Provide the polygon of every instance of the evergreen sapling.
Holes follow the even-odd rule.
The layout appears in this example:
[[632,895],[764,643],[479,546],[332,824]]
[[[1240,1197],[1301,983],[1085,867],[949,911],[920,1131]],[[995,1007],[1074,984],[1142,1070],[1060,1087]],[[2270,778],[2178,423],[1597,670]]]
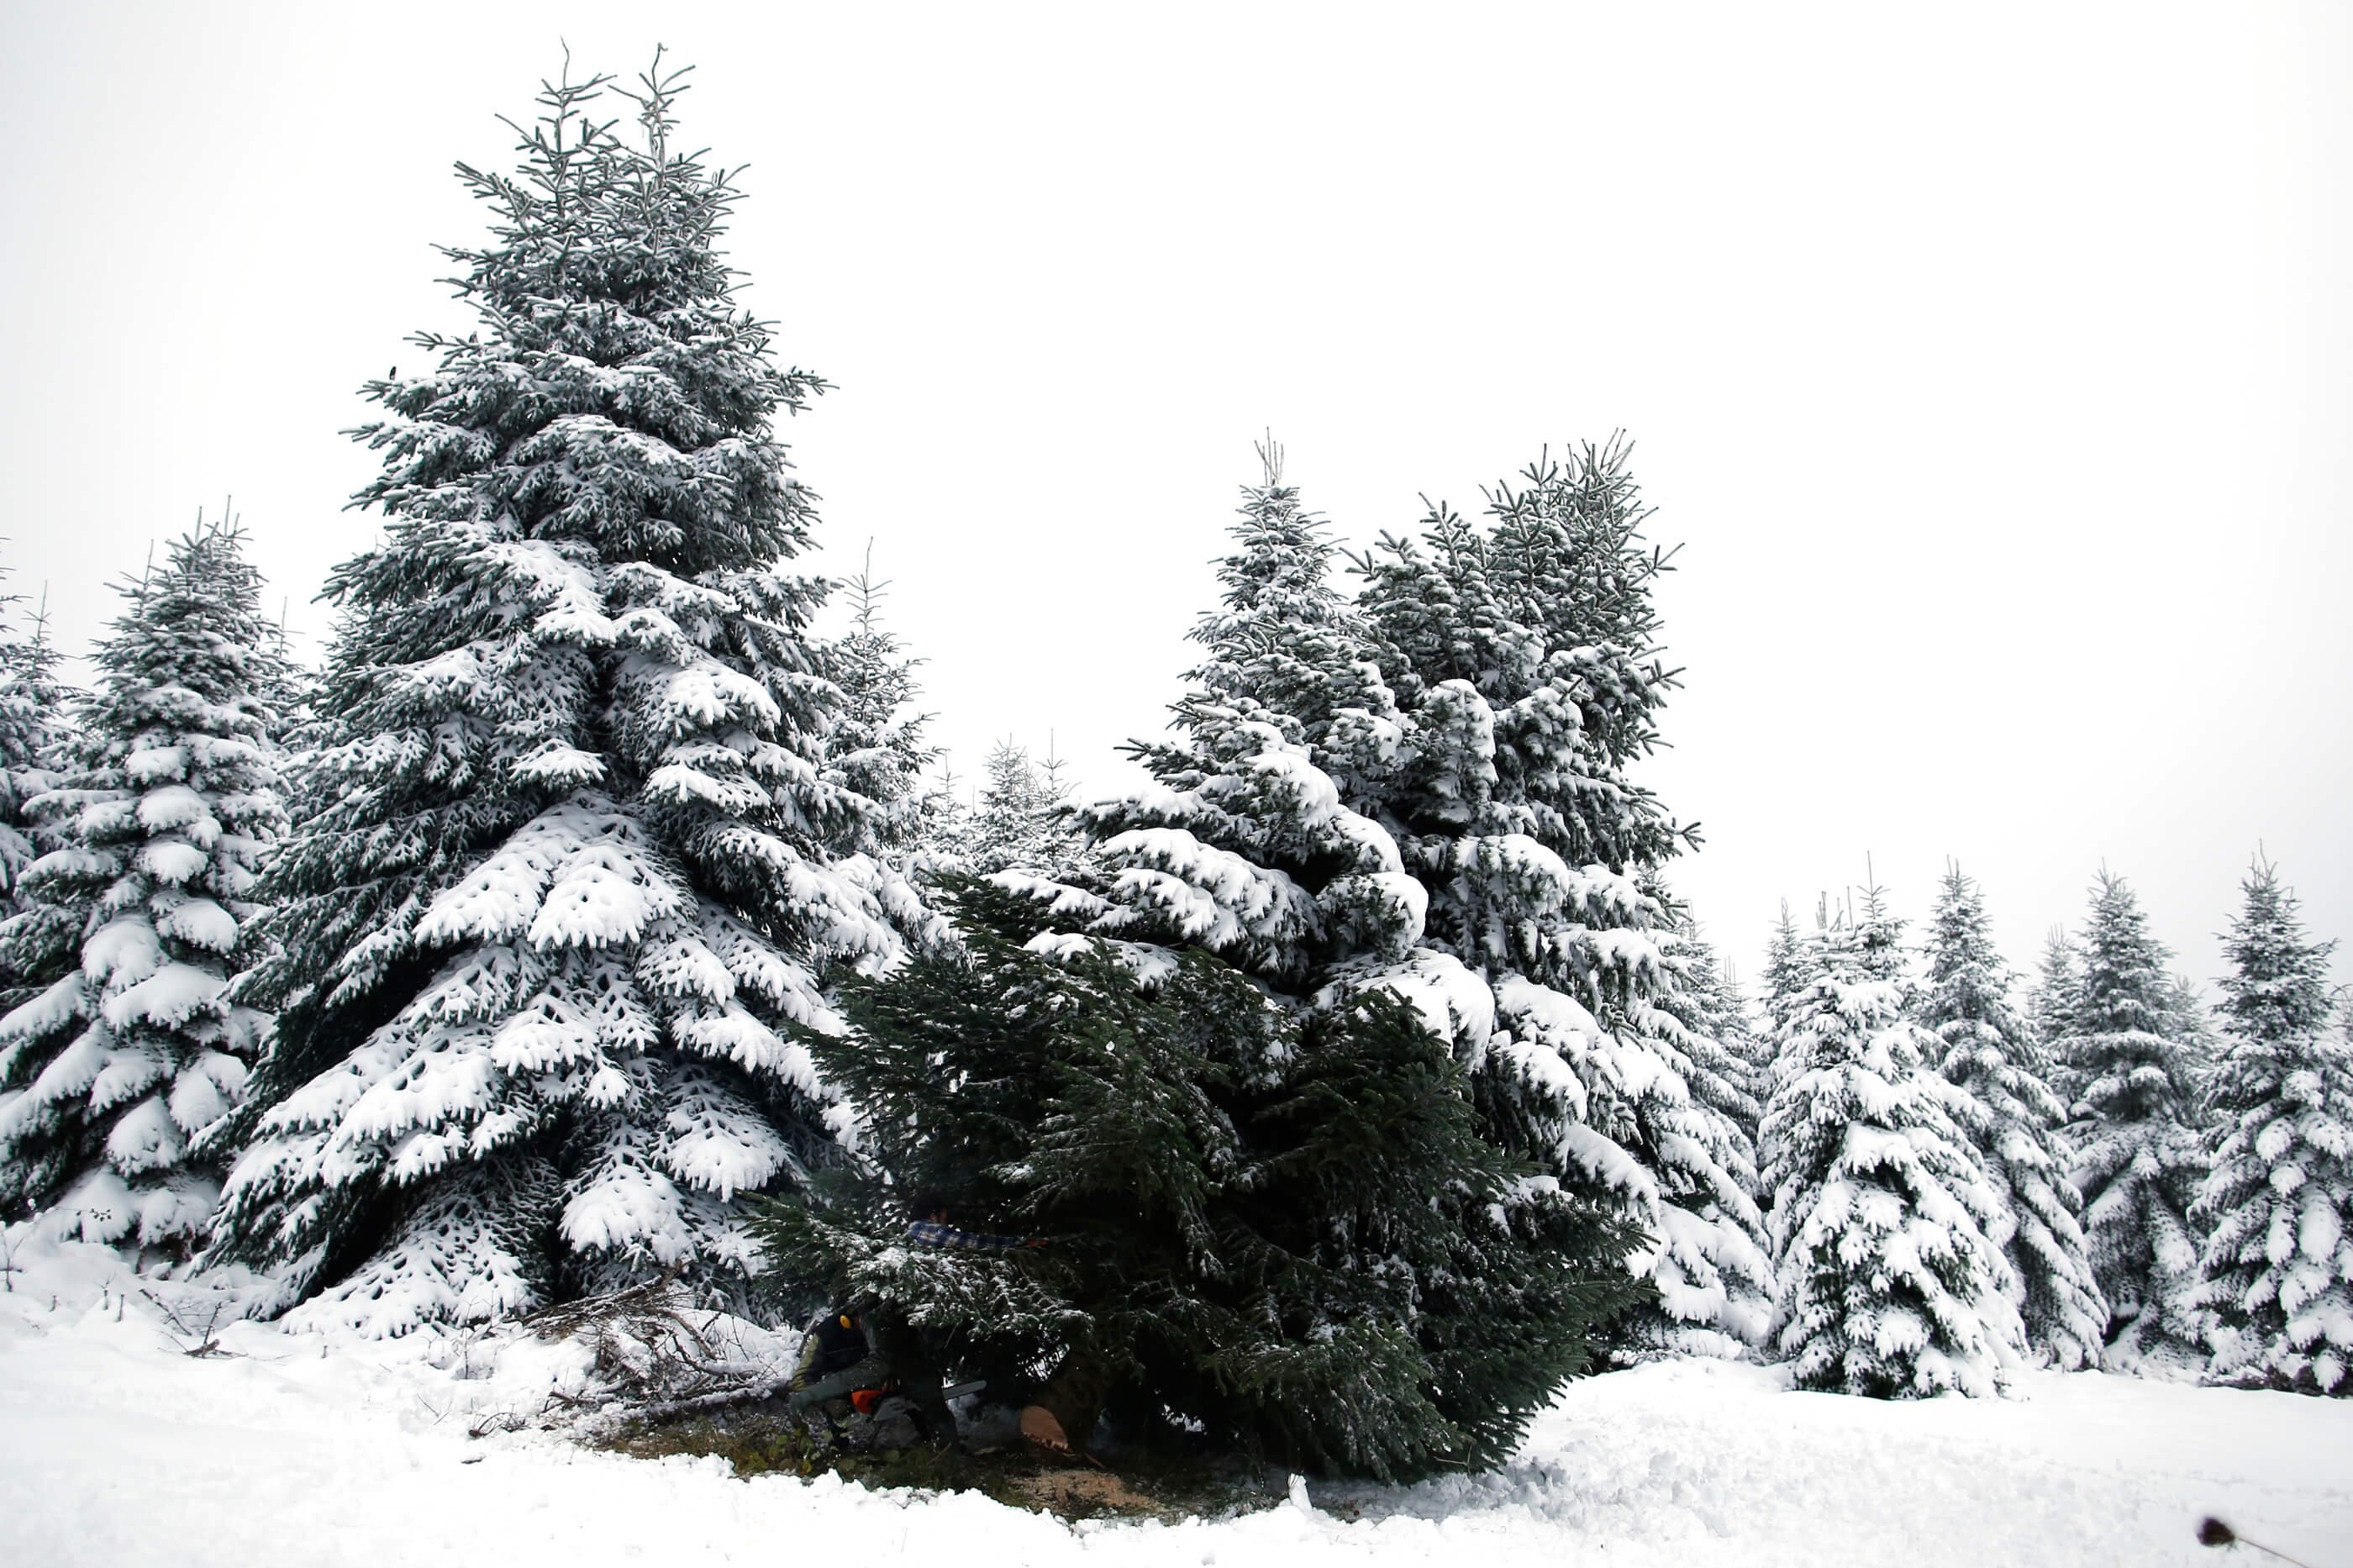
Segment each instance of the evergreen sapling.
[[[1780,1048],[1799,1005],[1814,982],[1819,953],[1800,935],[1785,898],[1768,940],[1762,976],[1764,994],[1760,999],[1763,1030],[1756,1050],[1761,1079],[1761,1098],[1767,1102],[1792,1074],[1781,1060]],[[1757,1148],[1760,1167],[1768,1161],[1760,1126]],[[1768,1181],[1758,1201],[1768,1209],[1773,1194]],[[1827,926],[1826,907],[1820,923]]]
[[904,851],[920,841],[939,808],[922,777],[940,753],[923,735],[930,716],[913,709],[919,692],[914,671],[923,661],[910,657],[881,618],[881,608],[891,584],[872,578],[871,542],[864,565],[845,583],[850,615],[849,631],[820,650],[843,700],[832,719],[826,749],[829,781],[875,805],[871,830],[877,851]]
[[1752,1156],[1762,1112],[1762,1099],[1769,1093],[1769,1072],[1758,1058],[1763,1048],[1755,1037],[1737,981],[1688,911],[1678,912],[1660,944],[1662,954],[1679,974],[1679,984],[1669,991],[1662,1005],[1683,1025],[1710,1069],[1694,1075],[1690,1089],[1740,1130],[1746,1143],[1734,1152],[1743,1190],[1754,1193],[1760,1183]]

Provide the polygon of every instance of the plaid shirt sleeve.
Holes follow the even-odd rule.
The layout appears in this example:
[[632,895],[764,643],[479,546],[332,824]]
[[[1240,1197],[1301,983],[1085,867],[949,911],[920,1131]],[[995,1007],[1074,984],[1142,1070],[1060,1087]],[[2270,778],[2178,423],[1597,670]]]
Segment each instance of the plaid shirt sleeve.
[[918,1245],[931,1247],[990,1252],[1014,1250],[1026,1245],[1025,1238],[965,1232],[947,1225],[920,1220],[909,1226],[909,1238]]

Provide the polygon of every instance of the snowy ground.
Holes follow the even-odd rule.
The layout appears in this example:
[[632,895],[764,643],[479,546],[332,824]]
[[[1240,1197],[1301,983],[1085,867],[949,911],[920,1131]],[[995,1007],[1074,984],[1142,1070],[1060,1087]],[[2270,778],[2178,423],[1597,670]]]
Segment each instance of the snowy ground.
[[[735,1480],[717,1460],[639,1461],[576,1449],[537,1431],[469,1438],[482,1412],[531,1406],[582,1369],[571,1348],[525,1342],[364,1343],[238,1322],[221,1333],[226,1355],[195,1360],[121,1266],[97,1248],[19,1246],[0,1312],[0,1552],[9,1564],[396,1565],[885,1562],[1250,1565],[1476,1559],[1483,1568],[1587,1563],[2226,1564],[2253,1552],[2200,1549],[2191,1531],[2208,1511],[2319,1568],[2353,1564],[2353,1402],[2178,1386],[2094,1375],[2030,1375],[2013,1400],[1888,1404],[1787,1392],[1775,1370],[1698,1362],[1655,1365],[1575,1384],[1506,1469],[1411,1489],[1313,1488],[1312,1500],[1214,1524],[1062,1523],[976,1497],[871,1493],[829,1479]],[[189,1298],[158,1288],[188,1318]]]

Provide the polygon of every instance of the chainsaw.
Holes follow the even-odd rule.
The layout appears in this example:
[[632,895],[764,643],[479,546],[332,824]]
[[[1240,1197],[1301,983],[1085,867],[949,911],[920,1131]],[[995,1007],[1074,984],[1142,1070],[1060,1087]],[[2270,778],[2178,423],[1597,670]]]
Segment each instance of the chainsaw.
[[[899,1386],[894,1384],[884,1388],[855,1390],[848,1395],[854,1409],[860,1414],[871,1416],[877,1412],[883,1401],[902,1392]],[[986,1380],[976,1379],[944,1387],[941,1394],[944,1400],[951,1400],[983,1391],[987,1385]]]

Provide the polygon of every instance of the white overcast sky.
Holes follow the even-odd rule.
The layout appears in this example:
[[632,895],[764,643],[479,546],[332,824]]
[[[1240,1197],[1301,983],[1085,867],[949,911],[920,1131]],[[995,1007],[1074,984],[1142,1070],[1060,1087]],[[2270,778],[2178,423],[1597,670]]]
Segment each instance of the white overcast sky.
[[2211,982],[2240,875],[2260,840],[2321,932],[2353,937],[2353,547],[2352,31],[2343,5],[69,5],[5,0],[0,24],[0,472],[6,476],[5,562],[77,649],[112,611],[104,583],[230,493],[301,636],[328,628],[311,595],[374,524],[341,507],[372,466],[349,441],[361,381],[421,357],[406,334],[459,324],[433,248],[481,232],[450,163],[499,164],[564,40],[580,68],[634,72],[660,41],[695,68],[686,134],[749,171],[731,250],[786,356],[839,386],[784,433],[824,505],[825,567],[852,565],[868,539],[961,773],[999,735],[1057,749],[1098,793],[1131,776],[1113,747],[1159,728],[1261,428],[1285,442],[1290,475],[1351,542],[1414,525],[1423,493],[1466,509],[1546,445],[1630,432],[1661,541],[1685,547],[1664,595],[1672,656],[1689,671],[1646,776],[1708,842],[1674,879],[1747,973],[1778,906],[1877,875],[1916,919],[1948,854],[1986,884],[2000,938],[2023,964],[2104,863],[2131,878],[2189,974]]

